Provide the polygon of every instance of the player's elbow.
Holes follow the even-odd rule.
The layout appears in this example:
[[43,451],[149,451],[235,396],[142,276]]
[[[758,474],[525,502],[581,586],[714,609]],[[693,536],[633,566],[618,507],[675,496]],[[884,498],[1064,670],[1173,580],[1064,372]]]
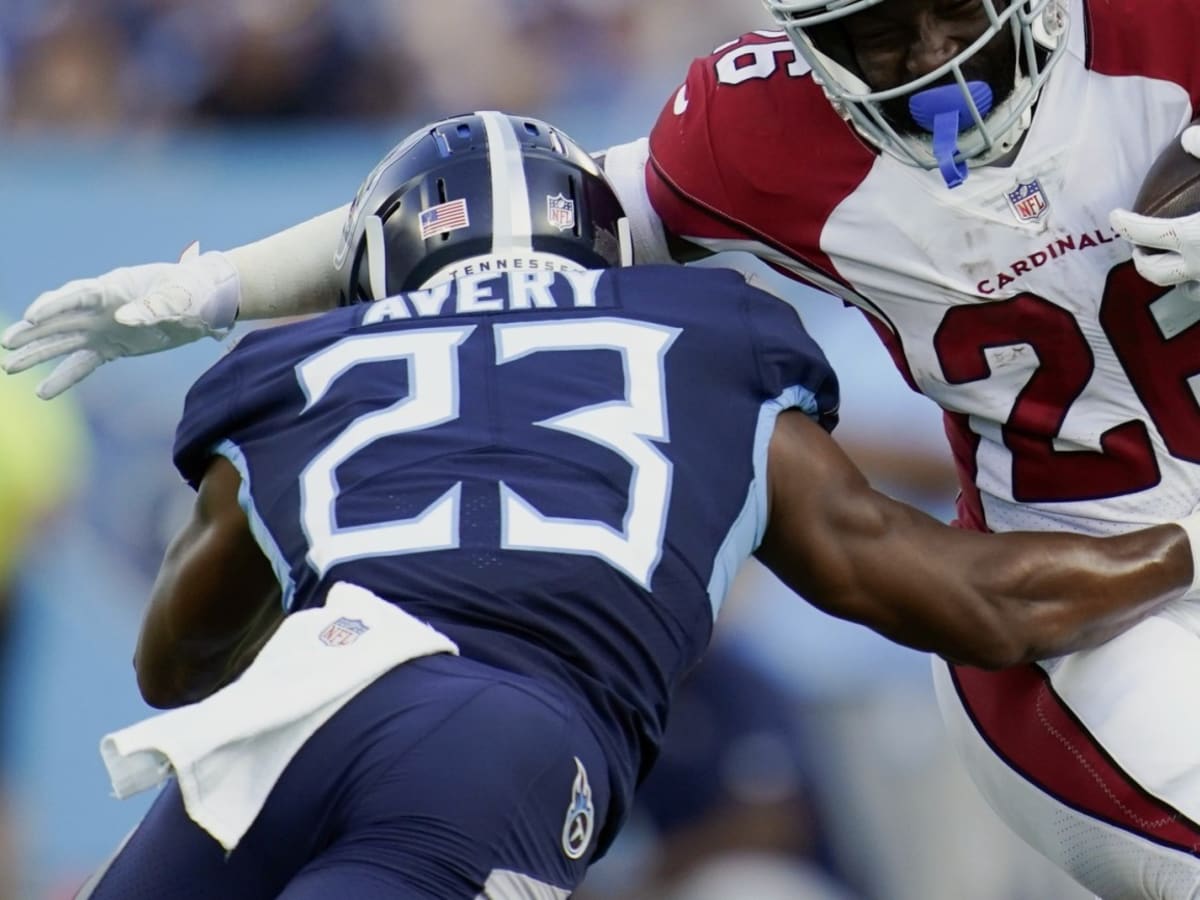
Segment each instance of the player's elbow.
[[154,708],[167,709],[189,704],[201,698],[205,692],[196,688],[196,676],[179,664],[178,657],[155,652],[142,642],[135,653],[134,665],[139,692],[146,703]]
[[176,679],[165,677],[161,670],[135,661],[138,689],[144,701],[152,707],[159,709],[173,708],[187,703],[186,695]]
[[181,705],[177,698],[177,693],[159,680],[145,676],[142,671],[138,669],[137,678],[138,688],[142,698],[149,706],[158,709],[168,709]]
[[150,678],[144,678],[139,674],[138,681],[139,691],[143,699],[149,706],[159,709],[169,709],[196,703],[208,696],[212,691],[206,687],[200,688],[180,679],[174,680],[161,680]]

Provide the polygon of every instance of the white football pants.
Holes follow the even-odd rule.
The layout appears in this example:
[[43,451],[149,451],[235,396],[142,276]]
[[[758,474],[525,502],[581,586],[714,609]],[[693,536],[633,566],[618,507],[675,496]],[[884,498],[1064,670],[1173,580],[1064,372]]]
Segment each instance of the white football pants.
[[934,660],[935,689],[950,738],[982,793],[1004,821],[1024,839],[1104,900],[1200,900],[1200,602],[1179,600],[1101,647],[1033,665],[993,673]]

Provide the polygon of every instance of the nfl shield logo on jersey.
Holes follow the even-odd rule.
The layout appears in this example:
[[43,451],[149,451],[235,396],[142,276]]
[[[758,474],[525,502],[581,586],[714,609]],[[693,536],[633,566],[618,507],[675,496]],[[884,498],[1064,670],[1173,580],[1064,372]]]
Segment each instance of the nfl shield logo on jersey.
[[1016,188],[1006,194],[1007,199],[1011,208],[1018,219],[1023,222],[1036,222],[1044,215],[1048,208],[1048,201],[1038,180],[1034,178],[1031,182],[1018,184]]
[[370,629],[363,621],[345,617],[341,617],[324,628],[319,634],[320,641],[327,646],[344,646],[354,643],[360,635]]
[[549,224],[557,228],[562,232],[574,228],[576,223],[575,202],[560,193],[553,196],[547,196],[547,213]]
[[586,771],[581,761],[575,756],[577,771],[572,788],[572,797],[568,809],[562,832],[562,846],[564,854],[572,860],[578,860],[585,854],[594,830],[595,816],[592,794]]

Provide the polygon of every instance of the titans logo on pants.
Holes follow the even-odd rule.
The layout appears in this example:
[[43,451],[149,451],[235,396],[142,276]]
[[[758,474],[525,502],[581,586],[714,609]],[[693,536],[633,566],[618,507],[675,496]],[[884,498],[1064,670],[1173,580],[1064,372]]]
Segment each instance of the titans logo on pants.
[[595,820],[595,814],[591,790],[585,767],[579,759],[574,757],[577,772],[572,789],[572,798],[568,808],[562,832],[562,846],[564,854],[572,860],[580,859],[586,851],[592,836]]

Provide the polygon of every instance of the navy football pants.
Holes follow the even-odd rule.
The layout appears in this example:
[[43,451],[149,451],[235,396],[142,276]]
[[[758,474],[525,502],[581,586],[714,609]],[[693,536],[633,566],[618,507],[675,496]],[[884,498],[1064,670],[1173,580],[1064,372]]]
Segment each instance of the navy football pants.
[[[593,734],[565,698],[530,680],[470,660],[444,655],[415,660],[390,671],[358,695],[319,729],[287,767],[250,830],[228,858],[218,843],[187,817],[177,785],[172,780],[115,856],[78,896],[92,900],[259,900],[279,897],[287,900],[459,898],[558,900],[580,883],[604,821],[610,790],[604,759]],[[569,858],[564,831],[579,771],[576,758],[584,765],[595,811],[591,839],[579,859]],[[586,820],[574,816],[575,837],[586,830]]]

